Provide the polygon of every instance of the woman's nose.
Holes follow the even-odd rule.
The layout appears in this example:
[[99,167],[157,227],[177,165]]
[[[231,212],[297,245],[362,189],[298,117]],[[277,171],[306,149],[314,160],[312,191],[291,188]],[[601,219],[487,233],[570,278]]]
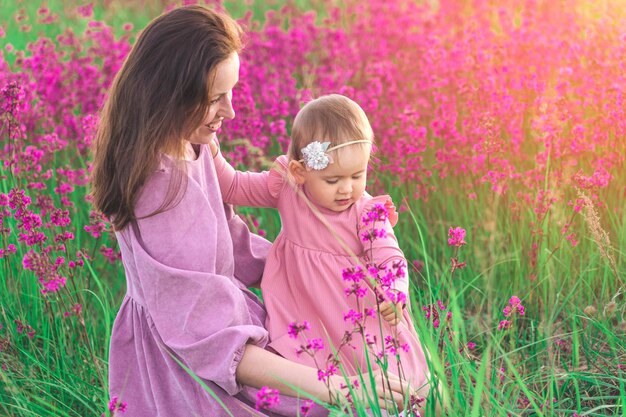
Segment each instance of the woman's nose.
[[235,117],[235,113],[234,109],[232,105],[232,92],[231,94],[227,94],[222,102],[222,104],[220,108],[219,116],[220,116],[226,119],[232,119]]

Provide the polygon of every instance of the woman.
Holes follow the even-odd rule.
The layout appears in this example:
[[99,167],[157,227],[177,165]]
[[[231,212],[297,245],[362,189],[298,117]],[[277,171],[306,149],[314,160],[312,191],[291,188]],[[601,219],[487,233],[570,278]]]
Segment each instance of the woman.
[[[174,10],[155,19],[144,29],[114,81],[104,108],[96,141],[92,178],[94,204],[114,225],[127,277],[127,293],[114,324],[110,342],[109,375],[110,393],[127,403],[127,416],[228,416],[220,402],[235,416],[254,414],[249,387],[269,386],[294,397],[302,391],[328,402],[331,398],[325,384],[317,379],[317,369],[294,363],[264,349],[269,339],[263,326],[265,313],[257,298],[245,288],[260,280],[269,243],[251,233],[229,206],[223,205],[208,145],[224,120],[235,116],[231,101],[233,88],[238,81],[241,29],[231,18],[199,6],[191,6]],[[274,409],[274,414],[297,415],[298,407],[296,398],[282,397],[280,409]],[[406,387],[395,379],[391,381],[394,400],[400,407]],[[200,378],[217,397],[208,394],[189,372]],[[339,387],[344,378],[332,377],[333,386]]]

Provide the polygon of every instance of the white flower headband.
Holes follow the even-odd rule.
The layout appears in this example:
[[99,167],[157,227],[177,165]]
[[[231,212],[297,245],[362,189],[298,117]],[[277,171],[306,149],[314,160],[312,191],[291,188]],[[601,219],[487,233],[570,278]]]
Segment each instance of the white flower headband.
[[372,143],[368,140],[356,140],[337,145],[329,148],[330,142],[313,141],[303,148],[301,150],[303,157],[304,158],[297,162],[304,162],[305,166],[307,170],[322,170],[326,168],[328,164],[333,163],[333,159],[328,153],[339,148],[349,145],[359,143]]

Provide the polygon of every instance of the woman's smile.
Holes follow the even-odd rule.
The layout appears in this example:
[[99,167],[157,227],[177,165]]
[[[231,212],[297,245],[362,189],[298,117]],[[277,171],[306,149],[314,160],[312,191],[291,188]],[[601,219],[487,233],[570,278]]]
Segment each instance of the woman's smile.
[[221,118],[218,120],[204,125],[212,131],[215,132],[221,127],[222,121],[223,119]]

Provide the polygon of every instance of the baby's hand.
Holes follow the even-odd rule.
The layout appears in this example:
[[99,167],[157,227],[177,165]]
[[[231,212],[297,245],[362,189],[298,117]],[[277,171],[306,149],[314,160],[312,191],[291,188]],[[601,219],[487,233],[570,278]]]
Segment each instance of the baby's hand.
[[209,142],[209,147],[211,151],[212,156],[215,157],[216,157],[219,151],[219,146],[217,142],[217,139],[214,139]]
[[383,319],[389,323],[390,325],[395,326],[399,323],[402,315],[403,303],[399,302],[395,304],[389,301],[383,301],[379,307],[379,313]]

